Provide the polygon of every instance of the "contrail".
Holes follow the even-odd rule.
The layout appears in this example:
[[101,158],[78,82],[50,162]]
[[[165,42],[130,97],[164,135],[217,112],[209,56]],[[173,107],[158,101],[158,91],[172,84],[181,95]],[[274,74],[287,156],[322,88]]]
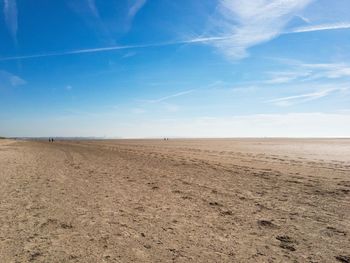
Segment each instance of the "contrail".
[[140,45],[126,45],[114,46],[98,48],[82,49],[69,51],[55,52],[51,52],[47,53],[30,55],[16,56],[6,57],[0,58],[0,61],[5,61],[21,59],[28,59],[46,57],[60,56],[64,55],[81,54],[88,53],[103,52],[116,50],[131,49],[158,47],[183,44],[201,43],[229,39],[232,37],[204,37],[202,38],[196,38],[187,40],[157,43]]
[[157,44],[153,44],[151,45],[134,45],[116,46],[97,48],[84,49],[68,51],[58,52],[51,52],[47,53],[30,55],[16,56],[0,58],[0,61],[5,61],[21,59],[28,59],[46,57],[62,56],[64,55],[81,54],[88,53],[103,52],[115,50],[129,49],[142,48],[157,46]]
[[289,33],[296,33],[311,32],[318,31],[331,30],[346,29],[350,29],[350,23],[337,23],[335,24],[325,24],[310,26],[300,27],[295,29],[290,32],[286,32]]
[[[132,45],[123,45],[106,47],[96,48],[82,49],[69,51],[51,52],[39,54],[17,56],[13,56],[0,58],[0,61],[6,61],[22,59],[30,59],[46,57],[50,57],[67,55],[80,54],[102,52],[117,50],[132,49],[136,49],[158,47],[176,45],[187,44],[206,43],[222,41],[227,40],[234,38],[234,36],[220,36],[218,37],[201,37],[179,41],[173,41],[157,43],[150,44]],[[350,29],[350,23],[338,23],[336,24],[330,24],[309,26],[296,28],[290,31],[282,32],[281,35],[287,34],[291,34],[309,32],[329,30]]]
[[229,39],[229,37],[209,37],[207,38],[197,38],[188,40],[158,43],[151,44],[137,45],[126,45],[114,46],[98,48],[82,49],[69,51],[55,52],[51,52],[39,54],[29,55],[16,56],[6,57],[0,58],[0,61],[7,61],[21,59],[29,59],[45,57],[50,57],[67,55],[78,54],[91,53],[111,51],[115,50],[132,49],[149,48],[154,47],[158,47],[174,45],[185,44],[195,43],[199,43]]
[[164,101],[172,98],[181,96],[191,93],[195,91],[193,88],[192,90],[190,90],[179,92],[175,94],[170,95],[157,99],[151,100],[147,100],[144,102],[152,103],[156,103]]

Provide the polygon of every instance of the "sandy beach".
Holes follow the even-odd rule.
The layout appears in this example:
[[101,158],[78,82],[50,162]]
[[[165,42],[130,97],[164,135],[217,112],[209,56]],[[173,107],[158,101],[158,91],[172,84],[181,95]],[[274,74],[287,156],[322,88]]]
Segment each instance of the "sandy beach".
[[44,141],[22,141],[0,140],[0,262],[336,262],[350,262],[350,140],[342,139],[240,139],[156,140],[58,141],[51,143]]

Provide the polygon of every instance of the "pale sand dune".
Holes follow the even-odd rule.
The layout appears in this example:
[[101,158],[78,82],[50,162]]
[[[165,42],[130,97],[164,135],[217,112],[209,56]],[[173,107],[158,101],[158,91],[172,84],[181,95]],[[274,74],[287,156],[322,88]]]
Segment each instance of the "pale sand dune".
[[223,140],[137,140],[42,142],[0,141],[0,262],[350,262],[350,140],[315,140],[257,139]]

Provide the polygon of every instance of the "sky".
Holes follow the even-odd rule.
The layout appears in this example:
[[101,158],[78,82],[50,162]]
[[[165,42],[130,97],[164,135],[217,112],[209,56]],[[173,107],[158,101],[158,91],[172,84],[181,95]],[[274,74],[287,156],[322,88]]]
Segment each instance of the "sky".
[[0,0],[0,135],[16,137],[69,136],[90,136],[112,138],[188,137],[350,137],[350,0],[344,0],[176,0],[40,0],[32,1]]

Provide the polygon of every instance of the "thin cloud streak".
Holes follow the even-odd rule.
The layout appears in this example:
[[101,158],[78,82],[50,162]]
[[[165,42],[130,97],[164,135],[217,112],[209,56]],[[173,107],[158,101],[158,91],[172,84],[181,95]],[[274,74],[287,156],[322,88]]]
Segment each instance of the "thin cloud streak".
[[304,70],[306,71],[295,70],[297,71],[276,72],[273,72],[269,74],[273,77],[261,83],[268,84],[273,84],[271,85],[278,84],[282,84],[287,83],[298,80],[303,79],[308,77],[313,73],[309,71]]
[[68,55],[79,54],[90,53],[103,52],[116,50],[131,49],[141,48],[154,47],[166,45],[170,45],[169,44],[165,44],[160,44],[140,45],[135,45],[115,46],[98,48],[84,49],[75,50],[69,51],[57,52],[53,52],[41,54],[27,55],[21,56],[17,56],[0,58],[0,61],[5,61],[21,59],[30,59],[35,58],[50,57]]
[[318,92],[310,93],[299,95],[284,97],[276,99],[274,99],[267,102],[275,102],[288,101],[298,99],[302,99],[306,98],[310,99],[314,99],[326,96],[327,95],[332,91],[335,89],[327,89],[329,90],[325,90]]
[[126,45],[114,46],[98,48],[82,49],[69,51],[57,52],[51,52],[47,53],[30,55],[16,56],[6,57],[0,58],[0,61],[7,61],[21,59],[29,59],[46,57],[50,57],[68,55],[78,54],[91,53],[111,51],[115,50],[132,49],[150,48],[157,47],[176,45],[196,43],[205,43],[211,41],[222,40],[228,38],[220,37],[209,37],[207,38],[196,38],[187,40],[177,41],[173,41],[158,43],[149,44],[133,45]]
[[310,101],[319,99],[328,96],[333,93],[336,92],[347,90],[347,88],[332,88],[324,90],[323,90],[311,93],[304,94],[279,98],[267,101],[265,102],[274,104],[278,106],[290,106],[296,104]]
[[194,90],[194,89],[190,90],[184,91],[178,93],[163,97],[158,99],[152,100],[144,100],[145,102],[152,103],[156,103],[165,101],[169,99],[185,95],[189,94],[195,91]]
[[146,4],[147,0],[135,0],[135,2],[130,8],[128,13],[129,19],[131,19],[132,20],[135,16],[145,4]]
[[[0,61],[6,61],[22,59],[28,59],[69,55],[89,53],[105,52],[114,50],[133,49],[149,48],[166,46],[188,44],[209,44],[228,40],[232,40],[236,37],[230,36],[226,36],[220,37],[214,36],[212,37],[198,37],[190,39],[177,41],[172,41],[157,43],[150,44],[132,45],[126,45],[114,46],[98,48],[82,49],[69,51],[57,52],[51,52],[47,53],[30,55],[16,56],[6,57],[0,58]],[[317,31],[332,30],[345,29],[350,29],[350,24],[343,23],[341,24],[315,25],[316,26],[303,27],[297,28],[291,31],[281,32],[281,35],[290,34],[310,32]]]
[[18,26],[18,22],[17,5],[16,0],[4,0],[4,9],[3,9],[5,21],[7,27],[10,33],[12,38],[16,45],[17,45],[17,36]]
[[346,29],[350,29],[350,23],[337,23],[333,24],[329,24],[313,25],[309,26],[301,27],[295,29],[290,32],[285,32],[288,33],[296,33],[313,32],[318,31],[333,30]]
[[350,66],[346,64],[339,64],[333,63],[335,64],[301,64],[300,67],[302,67],[306,69],[307,70],[312,70],[315,72],[312,76],[311,74],[309,79],[314,79],[323,78],[334,79],[341,78],[350,77]]
[[101,17],[100,16],[99,12],[96,6],[95,0],[87,0],[87,3],[88,7],[93,15],[97,18]]
[[279,84],[283,84],[295,82],[303,83],[318,80],[334,80],[341,79],[345,80],[350,78],[350,65],[345,63],[306,63],[298,60],[294,60],[276,59],[284,65],[286,65],[289,67],[287,70],[267,72],[269,78],[265,80],[259,81],[258,84],[269,84],[274,85]]

